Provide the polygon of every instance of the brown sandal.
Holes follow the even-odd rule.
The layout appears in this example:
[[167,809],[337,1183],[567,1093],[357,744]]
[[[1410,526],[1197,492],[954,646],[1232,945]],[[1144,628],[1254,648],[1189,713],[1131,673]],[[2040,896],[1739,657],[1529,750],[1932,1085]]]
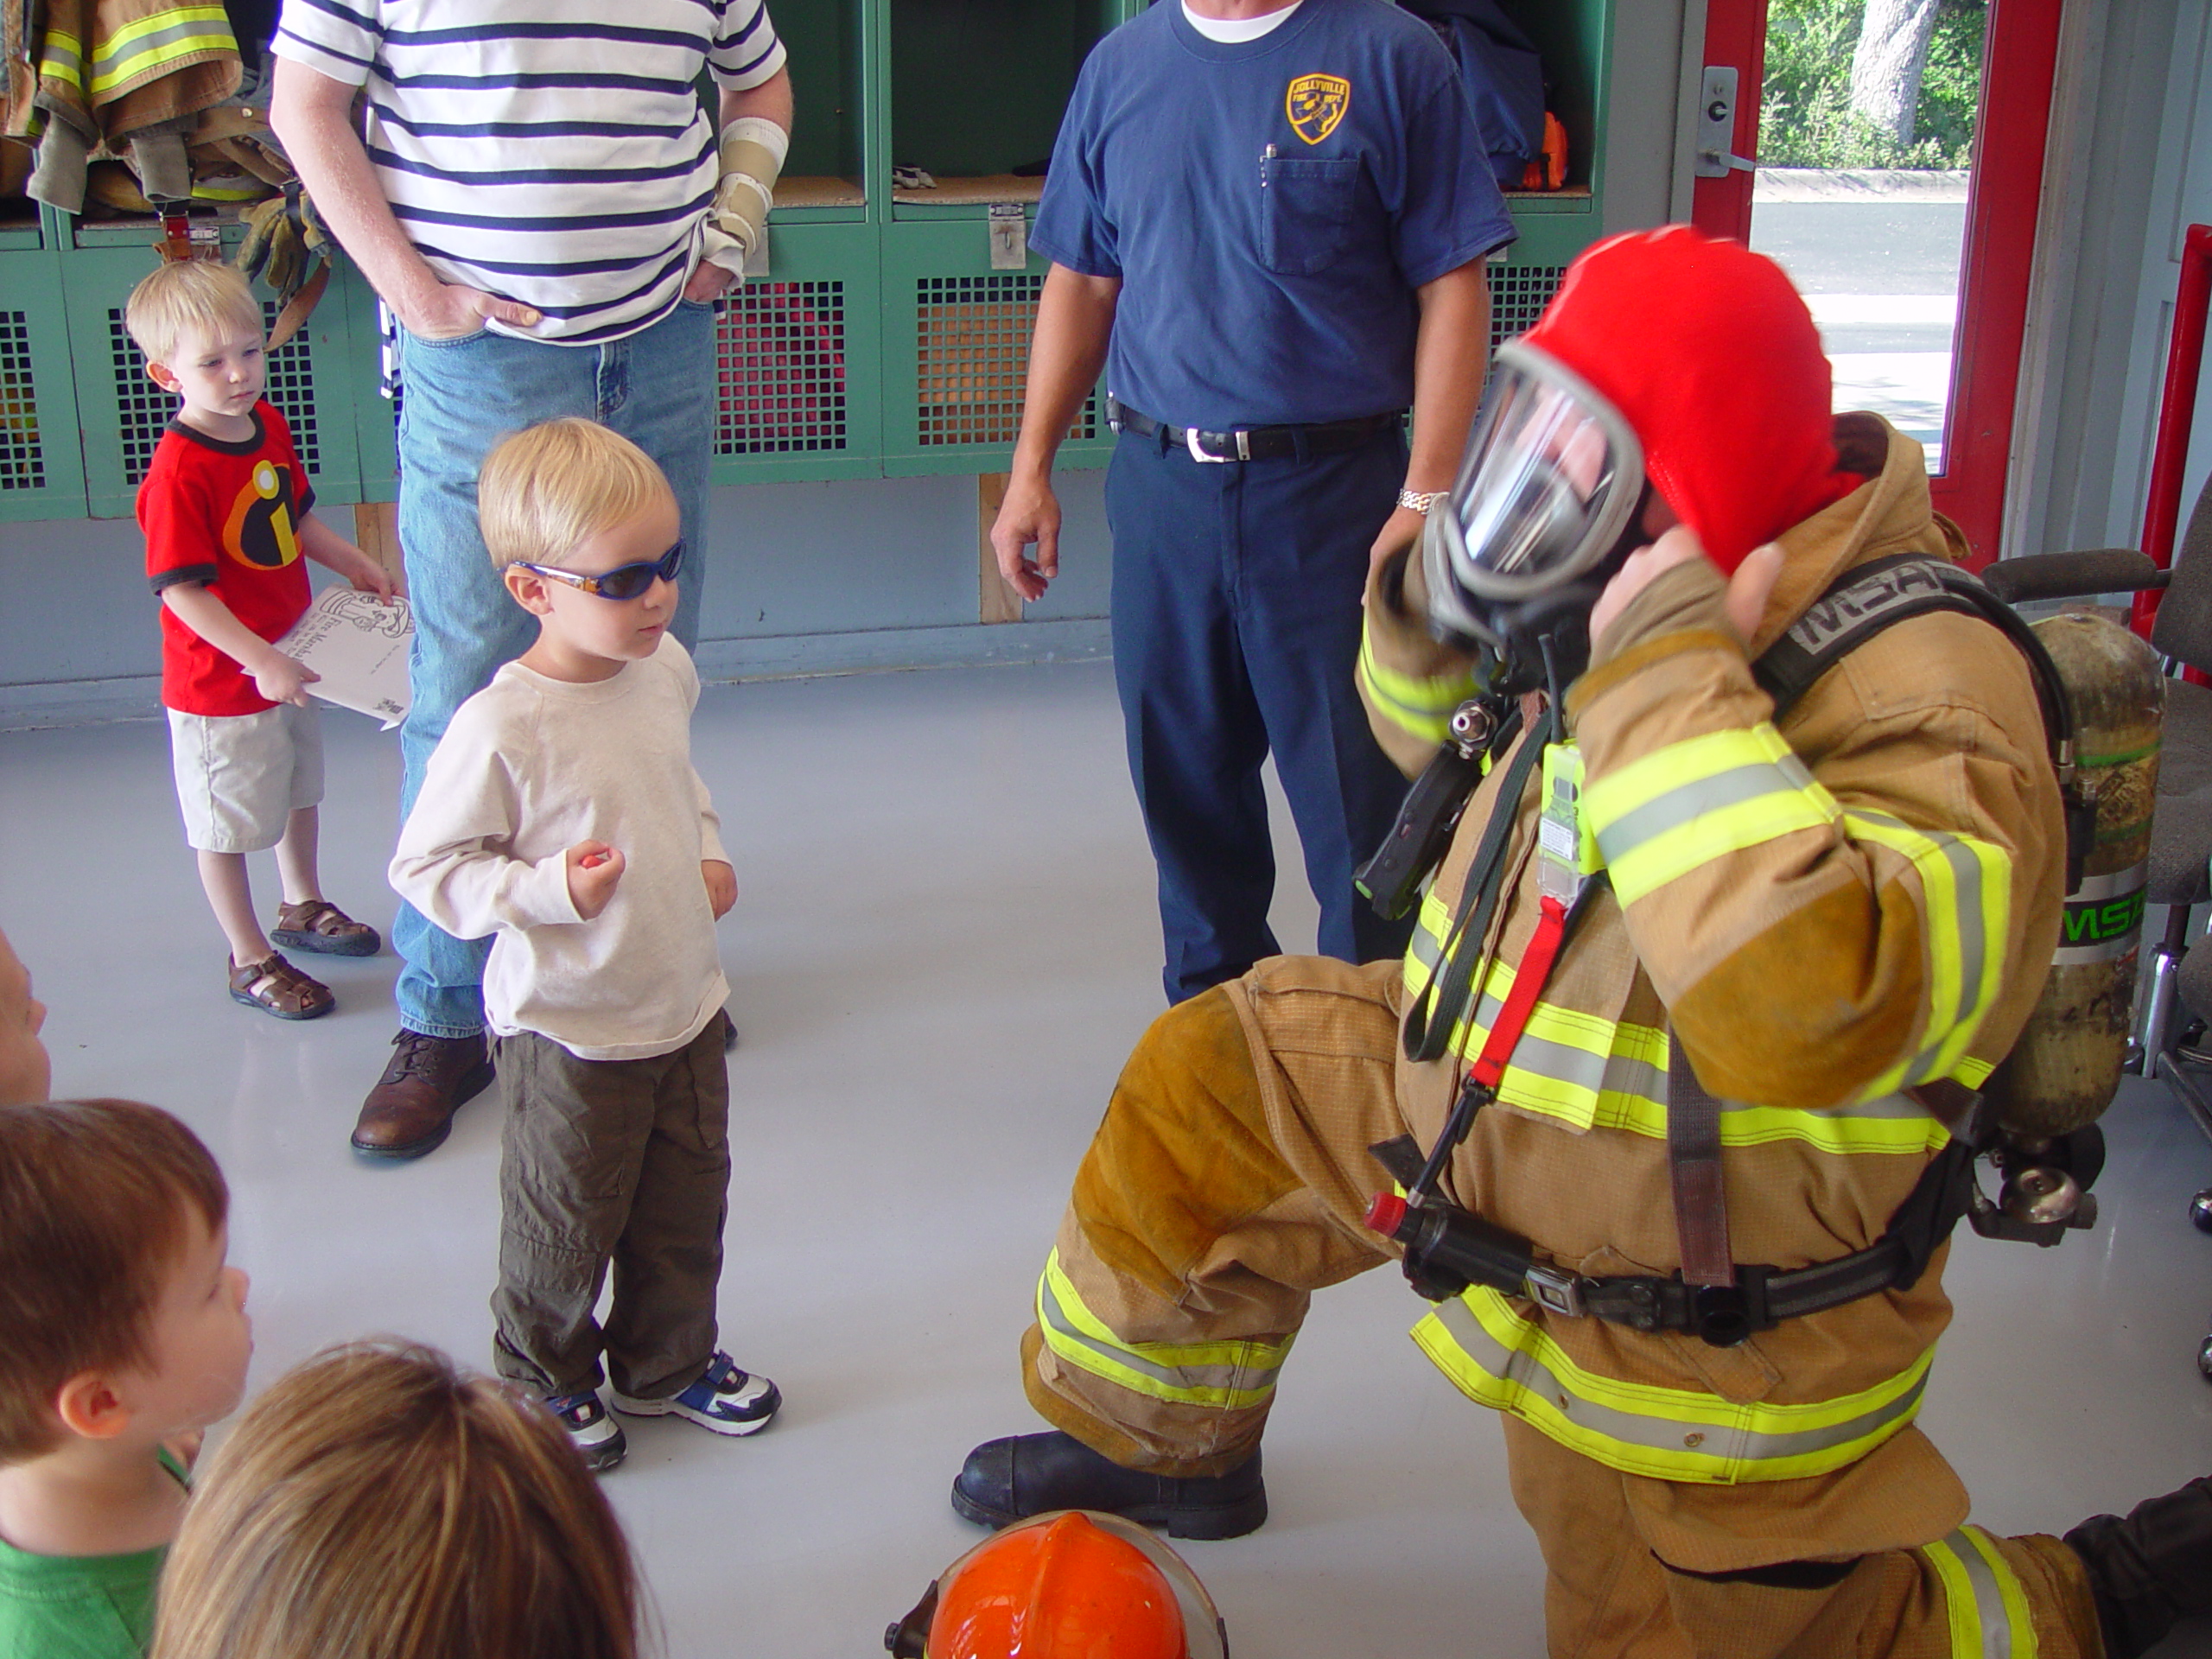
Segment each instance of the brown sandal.
[[278,946],[314,953],[350,957],[374,956],[381,947],[380,935],[372,927],[353,920],[326,899],[318,899],[297,904],[280,904],[276,925],[270,938]]
[[278,952],[261,962],[240,966],[231,961],[228,979],[230,993],[234,1001],[285,1020],[303,1020],[321,1017],[334,1007],[334,996],[326,986],[297,970]]

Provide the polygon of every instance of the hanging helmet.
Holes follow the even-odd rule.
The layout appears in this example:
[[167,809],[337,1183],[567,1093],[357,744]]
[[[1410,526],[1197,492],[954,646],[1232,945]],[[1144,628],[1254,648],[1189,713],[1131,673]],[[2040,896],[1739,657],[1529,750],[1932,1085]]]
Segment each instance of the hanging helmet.
[[1724,570],[1732,571],[1753,548],[1844,496],[1861,480],[1835,470],[1830,372],[1809,312],[1778,265],[1738,243],[1673,226],[1611,238],[1579,256],[1535,328],[1501,346],[1457,480],[1430,515],[1421,552],[1433,623],[1440,634],[1491,652],[1509,690],[1542,682],[1533,654],[1547,638],[1560,645],[1561,673],[1578,672],[1588,643],[1580,632],[1601,587],[1638,543],[1646,492],[1656,493]]
[[1228,1659],[1225,1628],[1202,1584],[1178,1554],[1142,1527],[1112,1514],[1062,1510],[1041,1515],[1006,1528],[959,1559],[931,1585],[919,1604],[886,1633],[885,1647],[897,1659]]

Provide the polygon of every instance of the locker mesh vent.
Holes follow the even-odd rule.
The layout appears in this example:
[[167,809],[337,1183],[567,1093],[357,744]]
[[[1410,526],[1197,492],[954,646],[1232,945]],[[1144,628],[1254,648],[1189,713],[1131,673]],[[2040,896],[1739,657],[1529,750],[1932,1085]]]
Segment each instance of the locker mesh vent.
[[[175,398],[147,378],[143,358],[124,328],[123,308],[114,307],[107,314],[118,406],[120,450],[125,484],[134,487],[142,481],[176,404]],[[319,472],[319,438],[313,370],[304,329],[282,348],[268,355],[264,397],[284,416],[301,461],[310,474]],[[278,308],[273,302],[263,302],[264,327],[273,327]]]
[[844,285],[841,281],[770,282],[747,283],[721,307],[717,320],[719,411],[715,453],[724,456],[843,451],[847,446],[847,397]]
[[1492,264],[1488,272],[1492,300],[1491,347],[1532,327],[1560,284],[1566,271],[1563,266]]
[[[1043,276],[1024,274],[918,278],[917,282],[918,354],[917,391],[918,442],[924,446],[1013,443],[1019,434],[1028,347]],[[1088,398],[1067,435],[1071,439],[1093,438],[1099,430],[1096,393]]]
[[27,313],[0,310],[0,491],[39,489],[46,484],[41,435],[32,372]]

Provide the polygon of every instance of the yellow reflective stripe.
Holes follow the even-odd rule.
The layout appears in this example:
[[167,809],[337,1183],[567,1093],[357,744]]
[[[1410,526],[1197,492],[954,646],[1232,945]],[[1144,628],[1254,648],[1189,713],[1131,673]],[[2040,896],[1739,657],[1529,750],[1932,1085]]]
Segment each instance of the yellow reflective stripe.
[[1471,668],[1443,677],[1421,677],[1401,673],[1382,664],[1374,655],[1371,632],[1363,625],[1358,671],[1380,712],[1395,724],[1422,740],[1440,744],[1450,736],[1449,716],[1476,691],[1476,678]]
[[1648,806],[1686,785],[1744,766],[1794,758],[1794,753],[1770,721],[1748,728],[1728,728],[1669,744],[1586,785],[1582,807],[1600,835],[1628,815]]
[[1945,1591],[1948,1626],[1953,1659],[2037,1659],[2038,1646],[2031,1607],[2018,1576],[1983,1529],[1969,1524],[1921,1550]]
[[1886,814],[1853,810],[1845,815],[1846,830],[1853,837],[1886,848],[1910,861],[1921,878],[1924,899],[1923,929],[1927,948],[1929,1007],[1922,1048],[1872,1081],[1866,1091],[1871,1096],[1936,1078],[1988,1069],[1964,1054],[1999,992],[2009,925],[2010,860],[2000,849],[1970,836],[1918,830]]
[[1293,1343],[1290,1338],[1277,1344],[1249,1340],[1178,1344],[1125,1343],[1086,1306],[1062,1268],[1055,1248],[1038,1283],[1037,1318],[1047,1347],[1064,1362],[1137,1393],[1167,1402],[1216,1408],[1236,1408],[1263,1404],[1271,1397],[1279,1370]]
[[1968,1088],[1978,1091],[1995,1068],[1994,1062],[1974,1057],[1966,1057],[1952,1068],[1949,1076]]
[[[1539,1000],[1499,1084],[1499,1099],[1506,1105],[1549,1116],[1579,1129],[1611,1128],[1663,1140],[1667,1134],[1666,1085],[1669,1040],[1665,1031],[1565,1008]],[[1723,1145],[1745,1147],[1795,1140],[1836,1154],[1879,1154],[1925,1155],[1941,1148],[1951,1138],[1942,1124],[1910,1097],[1893,1092],[1823,1111],[1723,1102],[1721,1133]],[[1492,965],[1472,1024],[1462,1021],[1454,1032],[1454,1047],[1464,1057],[1478,1052],[1515,982],[1515,969],[1499,962]],[[1417,994],[1426,979],[1409,959],[1406,984]]]
[[1626,906],[1715,859],[1805,830],[1826,828],[1840,816],[1839,808],[1770,723],[1751,728],[1719,731],[1669,745],[1586,789],[1582,810],[1606,859],[1617,897]]
[[84,86],[82,45],[74,36],[58,29],[48,29],[43,38],[38,70],[41,76],[55,79],[82,92]]
[[221,5],[192,5],[169,8],[125,25],[96,43],[92,62],[92,90],[96,98],[130,82],[146,78],[185,58],[215,51],[237,51],[237,41]]
[[1479,1287],[1440,1306],[1414,1329],[1414,1339],[1455,1385],[1479,1403],[1510,1412],[1567,1447],[1625,1473],[1703,1484],[1791,1479],[1827,1473],[1857,1460],[1913,1421],[1934,1357],[1930,1348],[1897,1374],[1869,1389],[1828,1401],[1796,1405],[1731,1402],[1712,1394],[1636,1383],[1589,1371],[1576,1364],[1533,1317],[1522,1316],[1502,1294]]

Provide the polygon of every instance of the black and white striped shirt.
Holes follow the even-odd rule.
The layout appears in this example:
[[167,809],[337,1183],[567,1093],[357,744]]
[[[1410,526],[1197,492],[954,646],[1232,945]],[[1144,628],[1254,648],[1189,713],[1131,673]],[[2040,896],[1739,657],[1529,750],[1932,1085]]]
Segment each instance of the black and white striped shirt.
[[284,0],[275,51],[332,79],[367,88],[365,149],[399,225],[439,277],[529,304],[544,314],[537,327],[501,331],[574,345],[593,344],[638,331],[671,309],[699,254],[717,177],[715,130],[694,87],[703,61],[721,87],[742,90],[766,83],[783,65],[785,53],[760,0]]

